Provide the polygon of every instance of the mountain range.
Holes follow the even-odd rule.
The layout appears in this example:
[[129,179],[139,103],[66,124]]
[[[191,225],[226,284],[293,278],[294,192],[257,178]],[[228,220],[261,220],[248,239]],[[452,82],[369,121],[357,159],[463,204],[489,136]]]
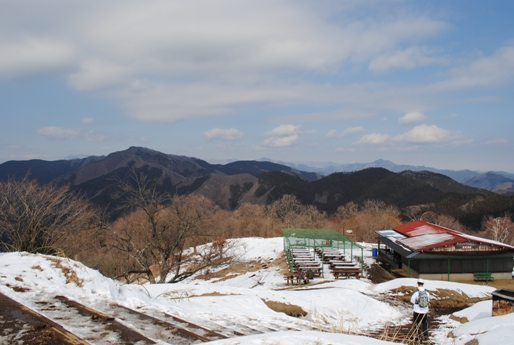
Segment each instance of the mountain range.
[[503,171],[492,171],[484,172],[469,170],[457,170],[439,169],[423,166],[396,164],[388,160],[379,159],[372,162],[364,163],[339,164],[335,163],[295,163],[280,161],[275,161],[265,158],[261,158],[260,161],[272,161],[276,163],[288,166],[301,171],[315,172],[321,175],[328,175],[337,172],[349,172],[362,170],[368,168],[375,167],[384,168],[393,172],[400,172],[408,170],[413,171],[428,171],[448,176],[456,181],[469,186],[490,190],[500,194],[514,194],[513,184],[514,180],[514,174]]
[[[212,164],[197,158],[168,154],[141,147],[131,147],[126,150],[112,153],[106,156],[92,156],[78,159],[51,161],[38,160],[10,161],[0,164],[0,180],[28,175],[42,183],[70,184],[72,188],[82,193],[99,207],[114,213],[121,201],[117,180],[127,179],[133,168],[156,180],[159,191],[180,195],[192,193],[203,194],[224,209],[233,210],[245,203],[266,204],[292,193],[304,204],[311,204],[329,213],[335,212],[338,207],[352,201],[358,203],[370,199],[376,199],[403,208],[428,204],[434,209],[446,207],[445,211],[457,213],[466,205],[477,200],[494,199],[495,213],[501,213],[510,207],[512,197],[501,196],[488,190],[500,190],[505,195],[512,193],[514,180],[493,172],[484,173],[460,172],[467,182],[462,184],[444,174],[426,169],[416,169],[410,166],[400,166],[388,161],[379,160],[365,165],[356,164],[344,166],[345,171],[339,171],[328,174],[330,170],[316,171],[312,169],[301,170],[299,166],[293,166],[267,161],[237,161],[226,164]],[[475,222],[481,221],[483,215],[477,215]],[[475,205],[473,209],[481,209]]]

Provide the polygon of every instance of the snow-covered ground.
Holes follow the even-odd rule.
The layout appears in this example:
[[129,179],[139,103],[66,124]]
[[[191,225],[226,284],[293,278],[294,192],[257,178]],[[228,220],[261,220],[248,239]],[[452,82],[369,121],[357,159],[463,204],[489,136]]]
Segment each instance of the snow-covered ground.
[[[66,265],[70,267],[81,281],[80,286],[66,280],[63,270],[59,268],[47,256],[22,253],[0,253],[0,292],[30,306],[31,297],[65,295],[88,304],[112,302],[134,308],[149,306],[200,323],[204,320],[215,320],[219,324],[250,324],[263,326],[290,325],[299,331],[273,332],[210,342],[219,345],[265,344],[286,345],[315,344],[319,345],[338,344],[388,344],[392,343],[357,335],[390,323],[397,324],[410,323],[411,309],[399,303],[391,304],[386,302],[390,290],[402,286],[415,286],[416,280],[408,278],[399,279],[376,285],[365,279],[333,280],[316,278],[313,284],[287,290],[280,268],[266,265],[282,255],[283,238],[247,238],[238,240],[240,245],[236,247],[240,261],[259,261],[264,268],[222,280],[204,280],[192,278],[178,284],[140,285],[125,285],[107,278],[77,262],[65,259]],[[438,345],[462,345],[475,338],[481,344],[511,344],[514,337],[514,314],[496,317],[491,316],[492,301],[485,301],[454,314],[459,317],[466,317],[470,322],[462,324],[446,316],[441,317],[441,326],[430,334],[432,339]],[[427,290],[442,288],[456,290],[472,297],[487,297],[495,289],[491,287],[438,281],[426,281]],[[295,318],[269,309],[263,301],[273,301],[299,306],[308,313],[305,317]],[[365,262],[372,263],[371,246],[365,250]],[[31,289],[24,292],[14,292],[13,286]],[[447,338],[451,330],[456,338]]]

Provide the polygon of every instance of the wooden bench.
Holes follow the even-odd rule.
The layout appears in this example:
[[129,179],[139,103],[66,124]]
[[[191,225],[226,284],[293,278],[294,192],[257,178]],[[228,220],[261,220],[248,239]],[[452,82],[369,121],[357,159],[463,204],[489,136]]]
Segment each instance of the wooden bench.
[[302,270],[306,275],[309,269],[313,272],[314,276],[321,277],[322,267],[320,266],[315,267],[311,266],[298,266],[297,268]]
[[289,274],[285,274],[284,277],[284,278],[286,281],[287,285],[298,285],[304,283],[304,279],[305,280],[305,284],[309,284],[309,280],[310,281],[306,274],[304,274],[304,278],[302,280],[300,277],[298,273],[293,273]]
[[339,280],[339,277],[345,277],[347,280],[350,276],[354,276],[356,279],[360,279],[360,275],[363,271],[359,268],[339,268],[337,269],[333,269],[332,272],[335,278]]
[[351,266],[345,265],[336,265],[331,267],[332,270],[347,269],[359,269],[361,268],[357,265],[349,265]]
[[293,266],[295,270],[301,269],[305,271],[306,269],[311,268],[320,268],[323,266],[319,263],[305,262],[293,262]]
[[300,283],[299,279],[299,275],[295,273],[290,273],[292,274],[284,274],[284,278],[286,281],[287,285],[294,285],[295,283],[298,284]]
[[494,281],[494,277],[493,277],[491,272],[475,272],[474,275],[474,280],[477,281]]
[[338,267],[336,266],[351,267],[356,266],[356,263],[352,262],[348,262],[336,260],[337,261],[330,261],[329,263],[331,268]]
[[345,256],[342,254],[327,254],[323,256],[324,262],[325,263],[327,264],[334,260],[340,261],[344,261],[345,260]]

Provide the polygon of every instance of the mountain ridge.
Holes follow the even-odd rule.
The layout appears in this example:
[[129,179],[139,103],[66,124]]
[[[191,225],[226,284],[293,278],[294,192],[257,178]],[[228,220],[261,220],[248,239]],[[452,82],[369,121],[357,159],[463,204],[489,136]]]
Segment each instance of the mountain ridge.
[[[106,156],[85,158],[68,161],[14,161],[0,164],[0,179],[5,181],[10,173],[19,178],[28,174],[42,183],[68,184],[87,198],[100,209],[107,210],[114,219],[120,216],[123,197],[117,181],[130,179],[133,172],[145,174],[150,180],[155,181],[159,192],[172,195],[197,194],[206,196],[223,209],[234,210],[244,203],[267,204],[279,199],[286,194],[293,194],[301,203],[313,205],[332,215],[341,206],[349,202],[362,203],[367,200],[379,200],[402,209],[414,206],[427,209],[431,207],[460,216],[463,209],[477,209],[483,212],[472,217],[473,227],[482,221],[485,211],[499,214],[511,208],[512,201],[484,189],[464,185],[445,175],[428,171],[407,170],[397,173],[381,167],[371,167],[351,172],[337,172],[325,176],[311,172],[301,171],[279,163],[254,161],[239,161],[226,164],[211,164],[198,158],[168,154],[142,147],[131,147],[126,150],[114,152]],[[487,199],[494,200],[485,206],[465,206],[477,199],[480,203]],[[509,183],[499,179],[503,183]]]
[[[472,187],[487,189],[502,194],[509,195],[513,193],[508,187],[509,185],[500,186],[500,182],[494,183],[490,180],[482,178],[478,184],[475,179],[482,175],[491,176],[491,174],[499,175],[507,179],[504,183],[514,182],[514,174],[503,171],[491,171],[483,172],[466,169],[460,170],[439,169],[425,166],[420,166],[401,164],[396,164],[390,160],[378,159],[372,162],[360,163],[339,164],[331,162],[325,163],[293,163],[281,161],[277,161],[269,160],[281,164],[288,165],[296,169],[311,172],[316,172],[324,176],[337,172],[348,172],[357,171],[372,167],[383,168],[393,172],[412,171],[428,171],[447,176],[458,182],[465,184]],[[268,158],[260,158],[260,160],[265,160]],[[498,178],[494,178],[496,181]]]

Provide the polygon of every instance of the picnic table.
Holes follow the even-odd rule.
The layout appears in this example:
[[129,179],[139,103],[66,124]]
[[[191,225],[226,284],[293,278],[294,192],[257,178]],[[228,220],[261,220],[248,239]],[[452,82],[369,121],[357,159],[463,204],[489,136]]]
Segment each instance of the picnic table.
[[322,255],[325,256],[344,256],[344,253],[333,251],[335,252],[323,252]]
[[313,253],[309,250],[303,250],[294,249],[290,250],[291,253],[298,254],[311,254]]
[[335,270],[354,269],[360,269],[360,267],[356,265],[352,265],[354,266],[335,266],[331,268],[333,272]]
[[293,255],[292,254],[293,258],[305,258],[314,259],[314,256],[312,255],[295,254],[294,254]]
[[353,264],[355,263],[344,260],[331,259],[327,262],[331,265],[340,264]]
[[345,257],[344,254],[325,254],[323,258],[325,263],[329,263],[332,260],[337,260],[344,261]]
[[360,268],[356,267],[357,268],[352,268],[344,267],[346,268],[341,268],[333,269],[332,272],[335,278],[338,279],[339,277],[343,277],[347,279],[351,276],[353,276],[357,279],[359,279],[362,272]]
[[316,261],[303,261],[295,260],[294,263],[295,266],[301,266],[299,265],[306,266],[320,266],[320,263]]
[[356,263],[352,262],[330,262],[330,266],[331,268],[340,267],[358,267]]
[[306,274],[309,269],[315,274],[313,275],[320,277],[321,275],[322,267],[320,266],[298,266],[297,269],[300,270],[300,269]]
[[284,273],[284,278],[286,281],[287,285],[294,285],[295,283],[298,284],[300,283],[299,274],[297,273],[286,273],[285,275]]

